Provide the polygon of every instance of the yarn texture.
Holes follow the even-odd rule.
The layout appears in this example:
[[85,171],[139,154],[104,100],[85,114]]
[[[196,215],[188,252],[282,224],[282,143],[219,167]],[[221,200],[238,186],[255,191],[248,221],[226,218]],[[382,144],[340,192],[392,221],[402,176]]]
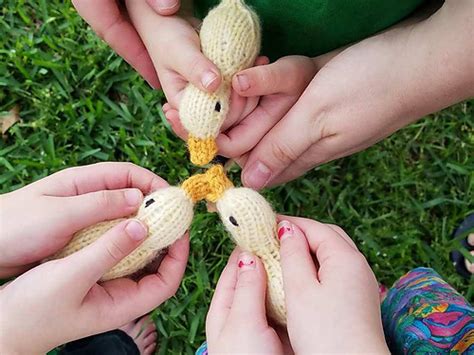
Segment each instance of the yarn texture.
[[276,216],[268,202],[258,193],[252,189],[244,188],[229,188],[217,202],[216,206],[221,219],[232,238],[237,245],[244,250],[252,253],[260,258],[265,268],[267,275],[267,310],[269,317],[281,325],[286,325],[286,311],[282,272],[280,264],[279,242],[277,238],[277,225]]
[[[185,190],[178,187],[168,187],[159,190],[147,196],[136,214],[129,217],[138,219],[148,226],[148,236],[142,244],[103,276],[100,281],[105,281],[130,275],[142,269],[156,257],[160,251],[166,248],[182,237],[191,224],[194,213],[193,209],[194,203]],[[80,250],[96,241],[112,227],[125,220],[124,218],[98,223],[75,234],[70,242],[60,251],[47,260],[62,258]]]
[[218,6],[211,10],[204,20],[200,32],[201,46],[203,54],[219,68],[223,80],[220,88],[215,92],[211,94],[200,90],[191,83],[186,87],[180,105],[180,116],[182,124],[189,133],[188,146],[192,163],[201,166],[209,163],[215,156],[217,152],[217,147],[215,140],[229,111],[232,78],[236,73],[253,65],[260,50],[261,37],[260,30],[260,24],[257,16],[242,0],[223,0]]

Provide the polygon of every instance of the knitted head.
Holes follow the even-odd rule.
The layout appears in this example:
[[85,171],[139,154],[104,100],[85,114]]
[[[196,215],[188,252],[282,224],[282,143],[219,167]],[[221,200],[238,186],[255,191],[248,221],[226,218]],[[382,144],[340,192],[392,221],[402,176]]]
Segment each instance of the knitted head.
[[210,94],[205,92],[192,85],[188,85],[184,92],[180,106],[180,118],[183,125],[189,133],[188,138],[188,147],[190,154],[190,159],[193,164],[200,166],[207,164],[216,156],[218,149],[215,139],[218,135],[229,110],[230,91],[223,85],[216,93]]
[[223,81],[221,87],[213,94],[206,93],[191,84],[187,86],[180,104],[180,118],[183,125],[189,134],[188,143],[191,161],[195,164],[201,166],[209,163],[216,156],[218,149],[215,140],[218,135],[229,110],[232,77],[238,72],[253,65],[260,49],[260,25],[256,14],[240,0],[223,0],[218,6],[211,10],[204,20],[200,31],[201,47],[204,55],[217,65],[222,75]]

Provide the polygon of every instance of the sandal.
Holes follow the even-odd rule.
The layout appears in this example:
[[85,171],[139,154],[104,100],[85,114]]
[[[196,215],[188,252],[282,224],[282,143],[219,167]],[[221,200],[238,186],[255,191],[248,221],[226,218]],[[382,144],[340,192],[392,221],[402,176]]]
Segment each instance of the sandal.
[[[460,236],[465,234],[465,237],[460,241],[462,246],[470,252],[474,251],[474,245],[472,245],[468,242],[469,232],[474,233],[474,214],[467,216],[466,218],[455,231],[453,234],[453,238],[456,238]],[[467,261],[464,255],[458,250],[454,250],[450,252],[450,257],[457,272],[462,276],[466,278],[469,278],[474,274],[468,270],[466,263]]]

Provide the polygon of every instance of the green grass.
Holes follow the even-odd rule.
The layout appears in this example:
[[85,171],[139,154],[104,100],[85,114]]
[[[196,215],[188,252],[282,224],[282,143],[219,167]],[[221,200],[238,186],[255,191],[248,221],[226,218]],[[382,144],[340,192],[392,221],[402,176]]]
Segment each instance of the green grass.
[[[36,1],[0,0],[0,111],[6,111],[19,104],[22,122],[11,129],[6,139],[0,141],[0,192],[14,190],[63,168],[103,161],[130,161],[150,169],[175,184],[196,171],[188,162],[185,146],[165,125],[160,108],[164,98],[160,92],[151,90],[141,78],[94,35],[67,2],[40,0]],[[355,240],[370,262],[378,278],[388,285],[415,266],[432,266],[471,301],[474,295],[474,286],[457,276],[450,263],[448,253],[459,244],[450,240],[451,232],[467,214],[474,212],[474,149],[473,102],[465,102],[431,116],[403,130],[381,143],[361,153],[317,168],[303,178],[265,193],[280,213],[305,216],[341,225]],[[232,248],[232,244],[215,216],[206,213],[201,205],[192,228],[192,249],[187,272],[178,294],[154,313],[160,334],[160,353],[192,353],[204,339],[204,324],[207,308],[219,275]]]

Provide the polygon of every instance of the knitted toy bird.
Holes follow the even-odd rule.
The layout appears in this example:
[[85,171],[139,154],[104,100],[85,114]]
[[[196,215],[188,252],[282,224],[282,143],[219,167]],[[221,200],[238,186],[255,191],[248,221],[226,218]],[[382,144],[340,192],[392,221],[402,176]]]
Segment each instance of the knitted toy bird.
[[282,273],[280,264],[279,243],[277,237],[277,225],[276,216],[268,202],[256,191],[246,188],[234,188],[232,182],[227,178],[222,166],[217,165],[210,168],[205,174],[196,175],[191,179],[200,180],[199,198],[205,198],[210,202],[215,203],[220,218],[236,244],[244,250],[253,253],[261,259],[267,274],[267,309],[270,317],[280,325],[286,325],[286,312]]
[[261,35],[258,17],[242,0],[222,0],[220,4],[209,12],[203,21],[200,33],[202,53],[219,68],[223,80],[219,89],[215,92],[210,94],[200,90],[192,84],[188,84],[184,92],[179,111],[182,124],[188,132],[188,146],[192,163],[201,166],[209,163],[215,156],[218,150],[215,139],[218,135],[229,110],[232,77],[236,73],[253,65],[260,50]]
[[[194,189],[197,181],[189,179],[183,183],[181,187],[167,187],[156,191],[147,196],[136,214],[130,217],[139,219],[148,226],[148,236],[142,244],[103,276],[100,281],[105,281],[130,275],[142,269],[158,255],[160,251],[166,248],[182,237],[191,224],[194,214],[193,208],[196,201]],[[75,234],[70,242],[65,247],[47,260],[63,258],[87,246],[95,241],[110,229],[126,218],[122,218],[96,224]]]

